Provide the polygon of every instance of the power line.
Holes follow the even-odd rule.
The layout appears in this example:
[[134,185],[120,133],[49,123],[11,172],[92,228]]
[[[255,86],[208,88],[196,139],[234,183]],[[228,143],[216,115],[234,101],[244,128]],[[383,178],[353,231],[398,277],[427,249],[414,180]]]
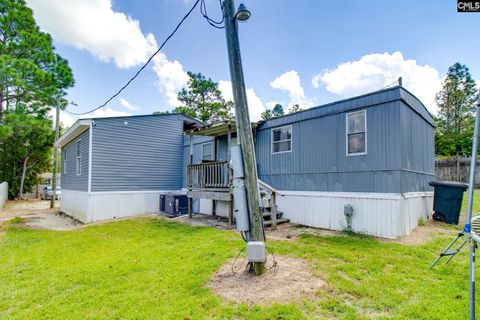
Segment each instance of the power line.
[[101,105],[87,112],[75,113],[70,111],[65,108],[65,111],[73,115],[83,115],[91,113],[97,110],[102,108],[119,95],[123,90],[127,88],[130,84],[146,67],[151,61],[162,49],[165,45],[173,36],[179,28],[192,12],[196,7],[200,1],[205,1],[203,0],[196,0],[194,4],[184,17],[180,21],[170,35],[166,38],[157,51],[152,54],[152,55],[142,67],[136,72],[134,76],[127,81],[127,83]]
[[221,2],[221,0],[219,0],[220,6],[222,13],[222,18],[220,21],[216,21],[212,19],[208,16],[205,0],[201,0],[200,7],[200,11],[202,15],[211,26],[218,29],[223,29],[225,28],[224,24],[225,18],[223,11],[223,6]]

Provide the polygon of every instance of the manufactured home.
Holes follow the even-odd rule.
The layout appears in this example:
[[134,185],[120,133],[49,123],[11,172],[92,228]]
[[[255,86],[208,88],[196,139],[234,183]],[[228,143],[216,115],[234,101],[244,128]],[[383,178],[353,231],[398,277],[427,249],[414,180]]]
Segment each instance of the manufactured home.
[[[417,226],[420,218],[427,219],[432,207],[433,194],[427,182],[434,180],[434,120],[422,103],[411,93],[400,86],[336,102],[259,123],[254,126],[257,169],[260,185],[276,195],[276,209],[293,223],[336,230],[346,229],[345,205],[354,209],[350,227],[357,232],[386,237],[396,237],[408,235],[413,228]],[[193,148],[184,143],[184,154],[191,149],[193,162],[201,162],[206,155],[217,161],[189,165],[186,185],[194,197],[209,189],[198,185],[197,172],[202,166],[207,173],[209,167],[222,165],[228,157],[228,139],[231,124],[225,123],[191,129],[188,134],[202,138],[192,139]],[[206,194],[193,209],[205,213],[215,212],[220,215],[228,215],[231,209],[221,198]],[[214,184],[222,185],[221,181],[208,181],[209,185]]]
[[182,142],[184,131],[202,124],[198,121],[181,114],[161,114],[153,115],[89,119],[79,119],[55,144],[61,149],[62,195],[59,208],[67,214],[85,223],[155,212],[159,212],[159,194],[181,189],[182,185],[183,168],[182,159],[183,155]]
[[[421,218],[426,219],[431,211],[433,194],[428,184],[434,177],[434,120],[421,102],[403,87],[399,86],[304,110],[273,119],[252,124],[256,154],[257,169],[262,196],[267,199],[273,212],[270,216],[308,226],[339,230],[351,227],[354,231],[384,237],[396,237],[408,235]],[[215,214],[233,219],[230,159],[230,147],[237,143],[235,123],[229,121],[204,126],[197,121],[179,114],[80,120],[56,143],[62,147],[62,167],[68,171],[62,173],[62,211],[77,217],[79,206],[90,213],[79,219],[87,222],[134,214],[158,211],[158,195],[171,189],[188,193],[190,210],[194,213]],[[75,157],[79,154],[90,159],[81,167],[89,173],[85,176],[67,173],[76,170]],[[66,195],[80,193],[91,201],[78,201]],[[170,129],[162,124],[146,128],[144,123],[157,122],[170,124]],[[89,150],[85,155],[75,149],[79,145]],[[83,122],[83,130],[76,128]],[[344,214],[351,212],[351,220]]]

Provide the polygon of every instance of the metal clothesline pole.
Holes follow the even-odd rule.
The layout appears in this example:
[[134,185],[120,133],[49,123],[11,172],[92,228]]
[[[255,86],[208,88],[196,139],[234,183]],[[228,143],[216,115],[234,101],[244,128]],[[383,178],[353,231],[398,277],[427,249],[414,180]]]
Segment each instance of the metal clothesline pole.
[[[480,123],[480,93],[477,104],[476,115],[472,148],[472,152],[470,168],[469,186],[468,195],[466,223],[464,229],[465,233],[471,234],[471,226],[472,214],[473,200],[475,184],[476,162],[477,156],[478,138]],[[470,244],[470,278],[469,276],[470,282],[469,294],[470,306],[470,319],[473,320],[475,319],[475,254],[477,243],[471,236],[469,240]]]

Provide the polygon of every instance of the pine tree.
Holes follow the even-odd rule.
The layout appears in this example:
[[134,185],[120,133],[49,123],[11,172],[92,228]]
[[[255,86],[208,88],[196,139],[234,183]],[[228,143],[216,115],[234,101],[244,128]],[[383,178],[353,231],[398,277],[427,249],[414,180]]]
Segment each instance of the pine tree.
[[188,72],[189,80],[186,88],[183,88],[178,94],[178,99],[183,105],[174,109],[174,112],[179,112],[200,120],[205,123],[209,124],[218,121],[232,119],[233,117],[232,110],[233,102],[224,100],[222,93],[218,88],[218,83],[206,78],[200,73],[196,73]]
[[0,0],[0,182],[7,181],[10,187],[9,196],[13,197],[29,191],[37,183],[37,175],[46,171],[51,160],[53,145],[53,132],[52,123],[48,116],[48,111],[66,94],[65,90],[74,84],[73,75],[67,61],[54,52],[54,48],[50,35],[41,31],[33,18],[32,10],[27,7],[24,0]]
[[7,112],[14,109],[20,105],[29,112],[45,115],[51,106],[55,104],[55,98],[65,95],[65,90],[74,84],[73,75],[67,61],[55,53],[50,35],[40,31],[33,17],[32,10],[27,7],[24,0],[0,0],[0,116],[5,108]]
[[436,120],[437,127],[435,135],[436,149],[436,153],[440,155],[465,155],[470,154],[474,121],[474,114],[477,97],[476,85],[469,71],[468,67],[457,62],[449,68],[445,79],[443,82],[441,91],[436,94],[436,102],[439,108]]

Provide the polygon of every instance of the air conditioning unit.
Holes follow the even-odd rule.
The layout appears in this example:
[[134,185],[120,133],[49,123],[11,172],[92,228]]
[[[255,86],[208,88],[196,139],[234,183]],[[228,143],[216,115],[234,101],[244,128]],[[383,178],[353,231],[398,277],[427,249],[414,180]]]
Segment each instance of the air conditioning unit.
[[160,195],[160,211],[172,216],[182,215],[188,213],[188,199],[186,195],[182,194],[168,193],[170,194]]
[[166,198],[166,194],[161,194],[160,197],[160,212],[165,212]]

